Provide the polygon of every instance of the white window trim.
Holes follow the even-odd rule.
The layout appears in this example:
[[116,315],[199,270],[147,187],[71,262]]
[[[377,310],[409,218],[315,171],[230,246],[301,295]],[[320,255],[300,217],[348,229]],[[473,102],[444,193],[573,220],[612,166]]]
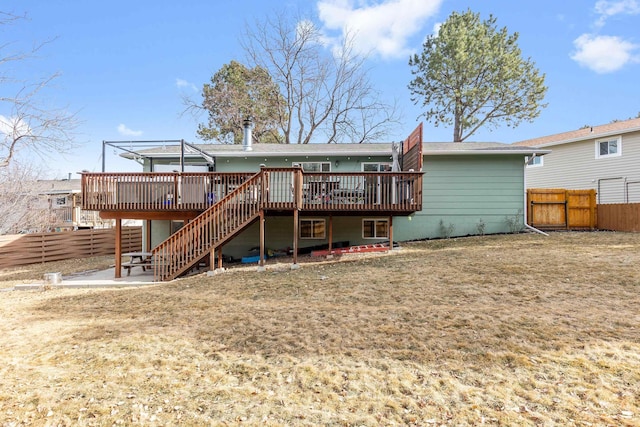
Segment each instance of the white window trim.
[[[528,156],[526,157],[527,163],[527,168],[529,168],[542,167],[544,164],[544,156],[536,156],[532,159]],[[536,160],[534,159],[539,159],[539,163],[529,163],[531,160],[534,161]]]
[[[390,171],[392,167],[392,163],[390,162],[362,162],[361,165],[361,171],[363,171],[364,173],[365,166],[368,165],[374,164],[379,166],[381,165],[388,166],[388,167]],[[379,169],[378,167],[378,171],[379,173]]]
[[[595,140],[595,153],[596,159],[605,158],[618,157],[622,155],[622,141],[621,136],[614,136],[616,137],[603,138]],[[614,141],[617,143],[617,149],[616,153],[604,155],[600,154],[600,144],[606,142],[608,143]]]
[[[293,162],[292,165],[293,167],[298,166],[299,166],[304,169],[304,164],[318,164],[323,165],[328,164],[329,168],[328,172],[331,172],[332,164],[330,161],[307,161],[303,162]],[[320,167],[321,171],[318,172],[322,172],[322,166]],[[317,173],[315,172],[309,172],[312,173]]]
[[[322,240],[326,238],[326,220],[323,218],[304,218],[299,220],[300,222],[300,228],[299,232],[300,236],[300,239],[307,240]],[[323,228],[323,232],[322,236],[314,236],[308,237],[302,236],[302,223],[304,222],[322,222],[324,226]],[[312,231],[313,229],[313,224],[312,226]]]
[[[363,218],[362,221],[362,238],[365,239],[387,239],[389,238],[388,234],[389,228],[389,220],[386,218]],[[365,234],[365,221],[374,221],[374,233],[377,229],[376,224],[375,223],[380,222],[386,222],[387,224],[387,236],[380,236],[366,237]]]

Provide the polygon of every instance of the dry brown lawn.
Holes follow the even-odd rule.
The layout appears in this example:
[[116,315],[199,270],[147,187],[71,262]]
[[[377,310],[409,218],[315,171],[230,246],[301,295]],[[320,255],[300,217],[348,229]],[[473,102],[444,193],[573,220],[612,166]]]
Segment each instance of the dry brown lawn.
[[532,234],[492,236],[411,243],[390,255],[349,258],[305,265],[292,271],[279,264],[262,273],[240,268],[215,276],[197,275],[171,283],[133,289],[0,292],[0,426],[223,425],[523,425],[628,426],[640,424],[640,234],[600,233],[554,233],[549,237]]

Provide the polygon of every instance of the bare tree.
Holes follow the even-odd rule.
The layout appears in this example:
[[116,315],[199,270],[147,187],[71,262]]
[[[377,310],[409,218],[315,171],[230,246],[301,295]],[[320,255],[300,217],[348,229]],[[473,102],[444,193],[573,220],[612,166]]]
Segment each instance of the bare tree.
[[365,58],[357,55],[353,47],[354,39],[349,35],[343,38],[340,45],[332,48],[317,27],[309,20],[294,19],[284,14],[277,14],[246,28],[242,44],[251,65],[266,69],[280,88],[283,98],[278,107],[278,120],[285,143],[295,143],[304,144],[322,139],[327,142],[370,142],[385,136],[398,122],[395,106],[380,101],[379,95],[369,80],[364,64]]
[[[7,168],[21,151],[29,155],[37,155],[42,156],[52,152],[65,153],[74,147],[74,131],[78,124],[75,114],[70,113],[63,108],[56,108],[45,104],[43,91],[60,75],[57,73],[34,82],[23,81],[10,75],[7,70],[9,63],[26,61],[33,58],[36,53],[48,42],[44,42],[25,52],[10,52],[11,44],[7,43],[0,45],[0,85],[2,89],[0,99],[0,168]],[[0,12],[0,29],[25,18],[10,13]]]
[[32,165],[13,162],[9,165],[0,169],[0,219],[0,235],[17,233],[23,230],[36,231],[45,231],[48,227],[50,218],[47,207],[40,196],[38,182],[40,174]]

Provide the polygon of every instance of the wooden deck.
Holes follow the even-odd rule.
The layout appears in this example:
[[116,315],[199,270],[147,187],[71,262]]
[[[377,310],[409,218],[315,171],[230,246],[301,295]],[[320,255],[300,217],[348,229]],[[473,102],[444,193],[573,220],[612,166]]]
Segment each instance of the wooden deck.
[[[83,208],[100,212],[101,218],[116,218],[116,277],[120,277],[121,264],[119,235],[121,227],[121,219],[183,219],[188,220],[180,229],[151,250],[155,280],[170,280],[186,272],[209,255],[210,265],[215,263],[214,256],[217,250],[221,267],[221,247],[253,222],[268,215],[293,215],[294,236],[298,235],[298,219],[300,215],[378,215],[382,216],[407,215],[422,209],[422,172],[306,173],[299,168],[262,168],[256,173],[83,173],[82,178]],[[261,260],[264,260],[264,221],[260,220]],[[293,242],[295,264],[297,257],[297,237]]]
[[[422,172],[305,173],[299,168],[262,168],[259,173],[262,177],[258,184],[245,186],[241,195],[235,199],[239,205],[258,203],[260,209],[276,213],[296,210],[300,212],[350,215],[372,213],[406,215],[422,209]],[[184,216],[193,217],[214,205],[250,179],[255,173],[187,173],[83,173],[82,178],[83,209],[99,211],[103,217],[122,217],[144,219],[167,218]]]

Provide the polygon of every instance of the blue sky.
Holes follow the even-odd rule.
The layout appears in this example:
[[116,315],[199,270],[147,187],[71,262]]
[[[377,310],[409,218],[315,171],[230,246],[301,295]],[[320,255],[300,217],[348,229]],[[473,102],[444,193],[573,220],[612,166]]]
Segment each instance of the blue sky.
[[[423,39],[453,11],[473,10],[486,19],[491,13],[496,17],[498,26],[520,34],[519,45],[525,57],[530,57],[546,76],[548,106],[533,124],[525,123],[514,129],[502,127],[492,131],[482,129],[470,138],[475,141],[513,142],[636,116],[640,111],[640,0],[542,0],[532,1],[490,0],[473,2],[457,0],[361,0],[278,1],[260,0],[211,1],[111,0],[107,2],[60,0],[3,0],[0,10],[18,15],[26,14],[28,18],[1,30],[2,44],[11,43],[1,52],[25,50],[40,42],[51,40],[32,60],[11,63],[10,73],[26,80],[40,78],[57,72],[62,73],[46,91],[46,102],[75,111],[82,122],[77,140],[80,145],[73,155],[53,156],[47,160],[50,176],[59,178],[80,170],[100,171],[102,140],[178,139],[199,143],[195,135],[197,120],[188,115],[181,116],[183,95],[198,96],[199,90],[222,65],[234,59],[244,61],[239,39],[246,25],[275,12],[287,9],[310,15],[329,37],[337,37],[349,26],[360,34],[359,47],[370,55],[367,64],[371,71],[371,81],[388,101],[397,100],[403,114],[401,130],[387,140],[402,140],[417,125],[420,108],[411,102],[407,86],[411,78],[408,58],[411,53],[420,51]],[[451,141],[452,130],[425,123],[425,141]],[[107,170],[139,170],[137,163],[119,161],[109,152]],[[0,109],[0,117],[9,114]]]

